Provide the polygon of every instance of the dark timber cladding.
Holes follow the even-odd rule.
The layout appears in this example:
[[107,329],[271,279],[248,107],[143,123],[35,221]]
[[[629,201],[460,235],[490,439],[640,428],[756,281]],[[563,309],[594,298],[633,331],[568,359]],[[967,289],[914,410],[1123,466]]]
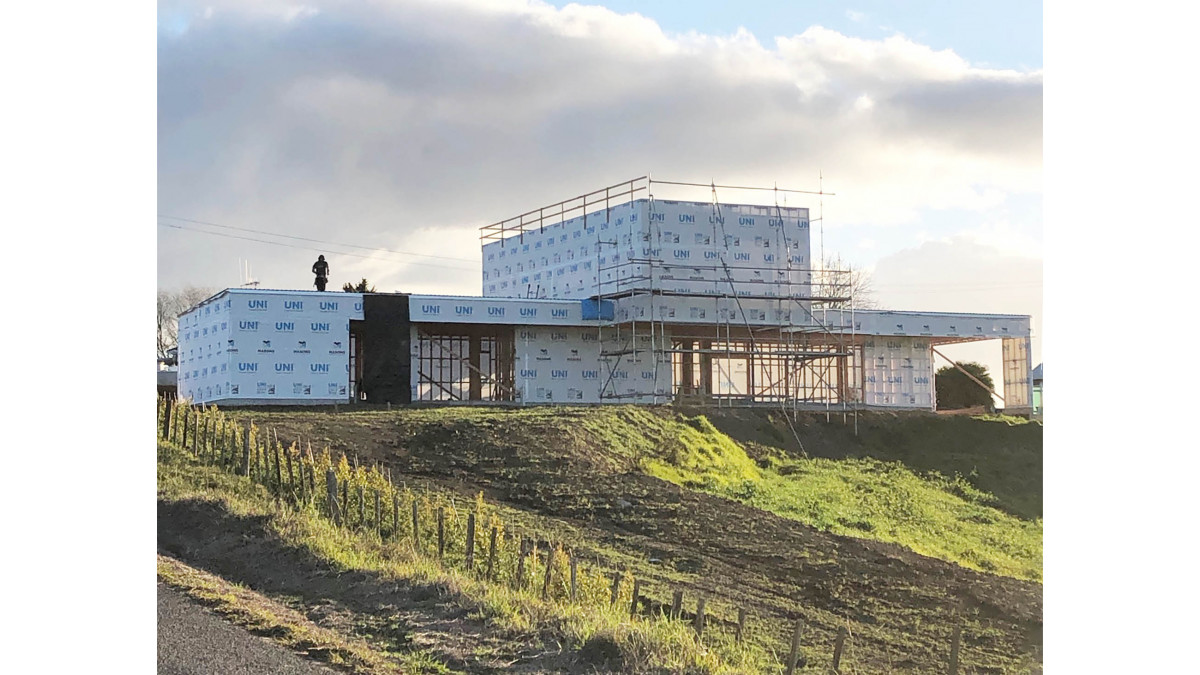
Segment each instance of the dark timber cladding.
[[370,403],[411,403],[411,373],[409,296],[405,294],[363,294],[363,322],[351,322],[359,350],[357,357],[361,362],[361,375],[360,390],[366,394],[366,401]]

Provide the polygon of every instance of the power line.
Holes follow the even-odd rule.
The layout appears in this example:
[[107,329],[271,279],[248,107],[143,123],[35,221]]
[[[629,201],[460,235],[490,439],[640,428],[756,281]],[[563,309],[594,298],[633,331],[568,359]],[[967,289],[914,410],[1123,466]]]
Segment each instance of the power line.
[[[237,239],[318,252],[329,253],[326,249],[292,244],[237,235],[192,228],[176,224],[159,222],[158,226],[167,227],[192,232]],[[414,265],[466,271],[477,271],[477,269],[457,266],[445,265],[434,263],[427,263],[404,260],[339,251],[335,254],[374,260],[390,260],[410,265]]]
[[475,262],[475,259],[469,259],[408,252],[389,249],[328,241],[247,228],[225,225],[211,222],[161,214],[157,216],[162,218],[241,231],[312,242],[375,251],[383,251],[396,254],[458,261]]

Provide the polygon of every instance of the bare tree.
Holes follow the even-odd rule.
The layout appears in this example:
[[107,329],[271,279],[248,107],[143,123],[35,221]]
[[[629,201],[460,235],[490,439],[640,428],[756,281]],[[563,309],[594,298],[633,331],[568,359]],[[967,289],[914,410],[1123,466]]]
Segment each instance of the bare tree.
[[870,273],[860,267],[853,266],[850,262],[842,260],[840,256],[828,256],[820,270],[815,273],[813,284],[813,297],[840,298],[826,302],[826,306],[833,308],[880,309],[880,305],[876,298]]
[[180,290],[169,290],[159,289],[157,296],[157,341],[156,345],[158,357],[165,358],[169,349],[177,346],[178,330],[178,315],[216,293],[212,288],[188,286]]

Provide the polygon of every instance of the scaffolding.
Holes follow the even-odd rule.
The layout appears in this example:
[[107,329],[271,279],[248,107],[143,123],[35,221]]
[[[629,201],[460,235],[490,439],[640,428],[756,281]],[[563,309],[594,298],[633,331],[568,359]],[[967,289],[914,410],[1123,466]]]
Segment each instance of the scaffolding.
[[[583,232],[594,230],[594,260],[583,264],[594,271],[594,289],[579,296],[578,289],[566,289],[575,297],[588,297],[596,302],[611,301],[623,309],[610,319],[598,317],[594,321],[603,372],[599,392],[600,401],[675,402],[723,406],[777,405],[792,410],[819,408],[848,411],[863,399],[863,343],[855,333],[852,272],[793,260],[799,245],[790,239],[780,198],[792,194],[818,195],[821,200],[831,192],[683,182],[655,179],[646,174],[481,227],[481,244],[500,242],[501,247],[524,244],[526,232],[539,232],[581,216]],[[662,238],[660,220],[655,219],[655,187],[708,189],[714,216],[708,238],[717,258],[704,264],[668,264],[652,245]],[[738,237],[725,231],[718,191],[765,191],[773,194],[774,204],[750,207],[778,222],[771,247],[785,253],[783,269],[766,269],[731,260],[730,245]],[[642,242],[624,242],[594,225],[609,222],[612,211],[645,198],[649,216],[641,227]],[[623,367],[642,366],[649,389],[627,385]],[[693,284],[686,293],[670,289],[661,282],[682,271]],[[684,301],[704,303],[697,316],[677,317]],[[611,255],[623,245],[643,244],[641,256]],[[523,297],[547,298],[547,288],[529,283]],[[745,278],[765,273],[772,277],[753,280],[762,293],[746,293]],[[824,221],[822,212],[809,223]]]
[[[656,203],[652,189],[654,183],[709,188],[713,212],[710,242],[716,242],[717,262],[706,265],[686,264],[691,280],[712,282],[710,287],[683,294],[661,288],[663,268],[670,268],[659,255],[628,259],[598,268],[596,298],[618,302],[629,308],[611,321],[598,322],[601,356],[607,371],[600,393],[601,400],[632,399],[655,403],[671,400],[684,404],[727,406],[781,405],[791,409],[821,407],[846,411],[862,399],[862,344],[855,337],[853,324],[832,326],[827,321],[829,309],[854,306],[850,271],[794,264],[793,247],[778,198],[779,193],[831,194],[819,192],[675,182],[648,179],[648,212],[653,215]],[[749,190],[766,189],[775,193],[774,209],[776,250],[788,252],[782,271],[729,264],[732,238],[725,230],[717,189]],[[635,391],[616,389],[613,377],[623,363],[650,360],[656,374],[651,379],[657,386],[661,369],[669,369],[671,390]],[[779,273],[779,278],[761,282],[762,293],[751,294],[739,289],[735,276],[742,271]],[[712,304],[696,316],[677,317],[681,298]],[[649,216],[644,237],[653,243],[661,239],[660,220]],[[605,276],[615,279],[606,289]],[[606,245],[598,237],[597,248]]]

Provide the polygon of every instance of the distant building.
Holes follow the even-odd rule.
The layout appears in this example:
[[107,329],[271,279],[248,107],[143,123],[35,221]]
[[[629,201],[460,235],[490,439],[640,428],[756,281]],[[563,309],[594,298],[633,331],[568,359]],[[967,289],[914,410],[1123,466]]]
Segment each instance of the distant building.
[[683,400],[718,405],[762,405],[820,409],[858,407],[933,409],[936,405],[932,348],[940,344],[999,339],[1003,347],[1006,410],[1030,411],[1029,316],[852,310],[847,272],[815,268],[810,257],[809,212],[806,208],[657,200],[639,197],[650,185],[644,177],[482,228],[483,297],[245,289],[224,290],[179,316],[179,395],[194,401],[245,404],[327,404],[352,402],[660,403]]

